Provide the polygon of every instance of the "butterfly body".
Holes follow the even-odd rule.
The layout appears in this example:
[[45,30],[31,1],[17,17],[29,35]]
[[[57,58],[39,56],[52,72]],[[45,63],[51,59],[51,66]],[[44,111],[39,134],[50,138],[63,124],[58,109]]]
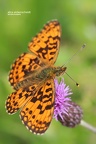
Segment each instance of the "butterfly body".
[[45,80],[49,79],[53,79],[57,76],[60,76],[62,72],[63,73],[64,73],[66,69],[66,67],[53,67],[49,66],[51,67],[47,67],[43,69],[42,70],[42,71],[38,73],[39,74],[34,77],[38,79],[38,81],[42,80],[46,79]]
[[9,74],[9,81],[10,83],[13,87],[15,91],[10,94],[7,99],[6,103],[6,107],[7,111],[9,114],[13,114],[17,112],[20,108],[20,117],[24,125],[32,132],[37,134],[41,134],[45,132],[48,128],[52,120],[54,109],[55,89],[54,83],[54,79],[55,77],[60,75],[66,71],[66,67],[63,66],[59,67],[54,67],[54,64],[57,58],[59,51],[60,40],[61,34],[61,28],[59,23],[57,20],[53,20],[46,24],[43,28],[32,40],[29,44],[28,47],[31,52],[32,53],[24,53],[20,55],[12,65],[12,67]]
[[49,67],[45,67],[40,70],[35,72],[35,73],[30,72],[28,75],[28,72],[25,76],[25,79],[17,83],[17,86],[16,84],[15,89],[18,89],[22,87],[23,88],[25,88],[31,85],[32,85],[37,82],[37,83],[41,83],[49,79],[53,79],[57,76],[61,75],[62,74],[66,71],[66,67],[57,67],[47,66]]

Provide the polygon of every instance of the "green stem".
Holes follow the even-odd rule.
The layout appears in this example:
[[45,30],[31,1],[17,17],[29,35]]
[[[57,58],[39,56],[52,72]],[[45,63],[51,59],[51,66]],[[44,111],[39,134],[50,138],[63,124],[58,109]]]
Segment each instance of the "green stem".
[[93,126],[83,120],[82,119],[80,125],[81,125],[86,128],[90,130],[95,133],[96,133],[96,127]]

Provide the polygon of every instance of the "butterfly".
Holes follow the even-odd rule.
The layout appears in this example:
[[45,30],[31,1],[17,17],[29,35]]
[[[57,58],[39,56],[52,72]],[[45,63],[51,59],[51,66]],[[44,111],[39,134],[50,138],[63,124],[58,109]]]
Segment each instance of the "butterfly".
[[43,27],[43,28],[31,41],[28,46],[30,52],[21,54],[12,65],[12,67],[9,74],[9,81],[14,90],[8,97],[6,103],[6,109],[9,114],[13,114],[20,110],[20,117],[23,123],[27,128],[28,129],[35,134],[43,134],[48,128],[52,120],[53,115],[54,111],[55,88],[54,84],[54,80],[56,76],[59,76],[65,72],[66,68],[66,67],[63,66],[59,67],[55,67],[54,64],[57,58],[59,52],[59,48],[61,35],[61,28],[60,24],[57,20],[53,20],[49,22]]

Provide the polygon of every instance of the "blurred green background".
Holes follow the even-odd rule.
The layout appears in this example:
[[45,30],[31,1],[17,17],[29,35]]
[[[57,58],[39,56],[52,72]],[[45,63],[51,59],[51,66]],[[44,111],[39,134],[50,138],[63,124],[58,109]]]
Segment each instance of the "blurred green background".
[[[71,128],[63,127],[60,123],[53,120],[49,128],[46,133],[42,136],[38,136],[33,134],[29,132],[21,122],[19,118],[19,112],[12,116],[7,114],[5,108],[5,101],[8,95],[13,91],[11,87],[8,82],[8,73],[10,69],[10,66],[17,57],[22,53],[27,51],[27,47],[28,43],[34,35],[38,33],[39,31],[47,21],[54,19],[58,19],[61,24],[62,30],[62,36],[60,52],[57,60],[56,65],[61,65],[66,63],[68,68],[67,73],[75,80],[80,84],[79,88],[75,86],[74,82],[65,74],[64,76],[65,82],[69,85],[73,92],[72,98],[74,102],[78,103],[82,108],[84,112],[84,120],[90,123],[96,127],[96,0],[57,0],[59,1],[53,0],[49,0],[47,1],[43,0],[39,1],[39,0],[19,1],[19,0],[15,1],[9,0],[10,1],[2,0],[0,2],[0,29],[1,27],[0,34],[0,143],[5,144],[11,144],[9,143],[20,144],[54,144],[52,143],[59,144],[57,143],[64,144],[96,144],[96,134],[95,134],[81,126],[77,126],[76,128]],[[86,42],[86,48],[68,62],[69,58]],[[8,15],[9,10],[10,12],[18,11],[30,11],[30,14],[26,13],[19,15]]]

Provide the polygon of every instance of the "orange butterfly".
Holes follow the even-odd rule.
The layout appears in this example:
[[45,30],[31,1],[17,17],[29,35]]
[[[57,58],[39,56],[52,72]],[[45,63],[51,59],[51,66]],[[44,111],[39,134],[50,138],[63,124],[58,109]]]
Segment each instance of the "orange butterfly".
[[54,64],[56,60],[58,55],[60,42],[61,32],[61,28],[59,23],[57,20],[53,20],[46,24],[40,32],[35,36],[31,42],[30,42],[28,47],[31,52],[29,53],[24,53],[20,56],[16,60],[13,64],[9,76],[9,81],[15,90],[15,92],[14,92],[8,96],[6,103],[6,107],[8,114],[12,114],[16,112],[20,109],[20,117],[22,121],[28,129],[34,133],[39,134],[41,134],[45,132],[49,126],[51,122],[53,116],[54,108],[54,97],[55,93],[54,80],[55,76],[58,76],[65,72],[66,68],[66,67],[63,66],[59,67],[54,67]]

